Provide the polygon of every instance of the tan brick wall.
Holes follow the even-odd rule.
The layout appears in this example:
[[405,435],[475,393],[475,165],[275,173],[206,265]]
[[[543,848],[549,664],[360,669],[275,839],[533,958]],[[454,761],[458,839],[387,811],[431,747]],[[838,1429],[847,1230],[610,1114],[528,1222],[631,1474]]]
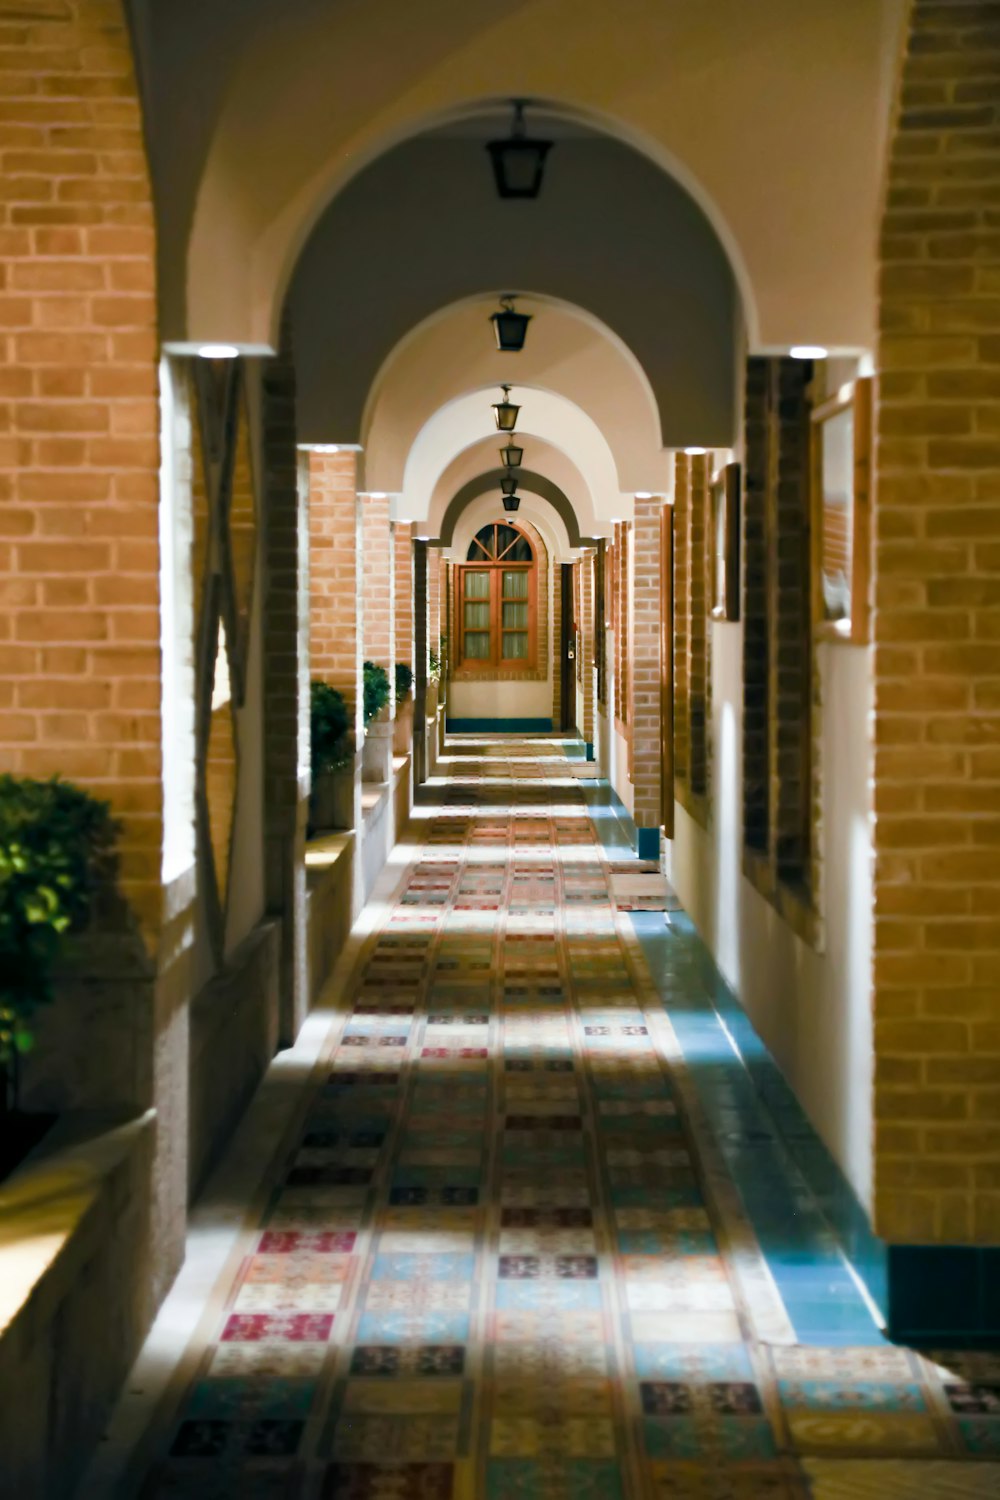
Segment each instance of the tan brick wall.
[[708,561],[711,455],[693,456],[690,461],[690,502],[688,512],[688,671],[690,730],[689,785],[694,798],[702,798],[707,794],[709,779],[709,742],[711,685],[709,620]]
[[395,705],[394,694],[395,633],[394,610],[395,557],[390,516],[390,500],[388,496],[364,495],[361,506],[362,520],[364,658],[385,667],[390,677],[390,702],[392,713]]
[[580,564],[581,580],[580,646],[582,694],[580,709],[580,726],[584,741],[593,745],[595,738],[595,669],[596,659],[595,636],[595,605],[596,553],[592,550],[586,550]]
[[552,587],[553,648],[552,653],[553,664],[552,685],[552,721],[554,730],[560,730],[562,719],[562,675],[561,664],[562,642],[562,620],[563,616],[562,597],[561,564],[553,562],[551,569]]
[[120,842],[122,886],[151,936],[159,925],[162,828],[158,538],[158,419],[154,225],[140,109],[125,18],[118,0],[67,0],[58,6],[22,0],[0,17],[0,321],[3,355],[0,365],[0,598],[0,768],[37,777],[59,773],[110,799],[124,826]]
[[409,522],[397,522],[394,529],[395,575],[395,661],[414,666],[414,590],[412,544],[413,525]]
[[660,521],[661,499],[636,497],[634,504],[633,559],[633,633],[631,656],[633,704],[632,729],[634,802],[633,819],[639,827],[659,827],[661,823],[660,610]]
[[996,4],[915,1],[902,77],[900,111],[891,149],[881,255],[874,558],[875,784],[875,1226],[884,1237],[899,1242],[1000,1243],[1000,436],[1000,31]]
[[744,394],[744,452],[742,504],[743,590],[741,605],[743,653],[743,836],[747,849],[767,856],[770,845],[769,710],[769,664],[770,660],[768,590],[769,564],[768,519],[769,482],[768,477],[770,368],[768,359],[758,357],[747,360]]
[[674,763],[676,796],[682,801],[689,800],[690,756],[690,669],[689,646],[690,548],[691,459],[682,453],[675,458],[674,522]]
[[353,713],[360,744],[362,706],[360,688],[363,627],[363,570],[361,566],[361,507],[356,491],[356,469],[354,452],[309,451],[310,613],[311,677],[327,681],[341,692]]

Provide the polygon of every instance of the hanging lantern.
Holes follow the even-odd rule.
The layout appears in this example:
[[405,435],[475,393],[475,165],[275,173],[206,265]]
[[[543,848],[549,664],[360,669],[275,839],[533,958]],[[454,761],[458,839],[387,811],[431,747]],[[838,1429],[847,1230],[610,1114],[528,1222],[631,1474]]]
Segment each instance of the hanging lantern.
[[523,349],[528,325],[532,316],[516,312],[513,305],[513,295],[506,295],[500,298],[502,310],[491,315],[498,351],[519,352]]
[[524,449],[513,443],[509,443],[503,448],[499,450],[502,462],[505,467],[509,469],[519,467],[523,458]]
[[497,430],[505,432],[513,432],[515,428],[520,406],[509,402],[510,386],[505,384],[502,388],[504,398],[502,402],[492,404]]
[[502,493],[506,496],[511,496],[515,494],[518,482],[516,474],[508,474],[501,478],[500,485]]
[[508,512],[515,512],[519,509],[520,497],[516,494],[504,494],[502,498],[504,510]]
[[526,137],[525,130],[523,101],[513,101],[514,114],[509,138],[487,142],[487,149],[491,158],[498,193],[501,198],[535,199],[540,190],[546,157],[553,142]]

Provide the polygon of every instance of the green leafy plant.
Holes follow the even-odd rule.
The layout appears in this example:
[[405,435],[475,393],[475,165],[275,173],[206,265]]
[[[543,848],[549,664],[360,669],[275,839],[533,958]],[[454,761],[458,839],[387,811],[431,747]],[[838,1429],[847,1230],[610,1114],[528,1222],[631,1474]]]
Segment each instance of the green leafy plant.
[[349,762],[351,754],[350,719],[348,708],[340,692],[325,681],[313,680],[310,689],[311,768],[314,779],[324,773],[340,769]]
[[363,665],[363,712],[365,725],[372,721],[388,702],[390,697],[390,683],[388,673],[384,667],[370,661],[365,661]]
[[408,663],[397,663],[395,667],[395,692],[397,704],[403,701],[409,694],[412,688],[413,680],[413,672]]
[[431,647],[429,653],[428,680],[434,682],[439,681],[441,674],[441,656]]
[[0,1065],[6,1089],[16,1085],[17,1057],[32,1048],[34,1012],[53,998],[53,969],[65,934],[85,926],[99,891],[110,885],[115,869],[114,847],[119,827],[111,815],[109,805],[72,784],[56,778],[46,781],[2,775],[0,779]]

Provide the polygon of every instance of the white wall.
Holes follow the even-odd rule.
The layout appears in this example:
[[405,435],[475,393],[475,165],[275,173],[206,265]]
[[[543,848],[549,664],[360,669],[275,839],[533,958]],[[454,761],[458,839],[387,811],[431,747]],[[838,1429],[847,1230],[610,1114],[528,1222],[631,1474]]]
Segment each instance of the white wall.
[[870,663],[868,649],[827,643],[817,649],[822,701],[823,852],[822,915],[825,920],[825,950],[820,953],[801,940],[742,874],[742,699],[742,626],[712,622],[712,805],[710,829],[704,830],[677,803],[675,840],[668,847],[668,874],[682,902],[825,1144],[839,1163],[862,1204],[870,1208],[873,1068],[870,959],[872,899],[870,809]]
[[451,681],[448,686],[448,714],[450,718],[550,718],[552,714],[552,682],[550,674],[544,681],[513,680],[509,681]]

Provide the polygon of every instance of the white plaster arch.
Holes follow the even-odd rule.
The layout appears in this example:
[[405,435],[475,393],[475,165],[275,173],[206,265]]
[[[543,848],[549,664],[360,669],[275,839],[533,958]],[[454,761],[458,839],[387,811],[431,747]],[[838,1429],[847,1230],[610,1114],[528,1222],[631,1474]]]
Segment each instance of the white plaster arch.
[[[632,495],[622,491],[614,455],[603,433],[586,413],[562,396],[548,391],[514,387],[510,398],[521,405],[517,426],[517,438],[545,441],[569,456],[586,481],[592,503],[594,520],[599,523],[631,513]],[[411,446],[404,473],[402,490],[395,496],[395,518],[419,523],[427,521],[431,500],[443,472],[456,455],[492,436],[498,438],[489,406],[499,393],[489,389],[468,392],[439,409],[422,427]],[[365,476],[363,489],[374,489]]]
[[[904,0],[838,0],[838,4],[802,6],[801,0],[714,0],[710,7],[682,1],[514,0],[501,12],[459,0],[427,0],[418,9],[383,0],[333,6],[314,0],[287,0],[278,26],[270,0],[247,0],[233,18],[222,65],[217,51],[205,60],[192,142],[203,154],[196,195],[190,194],[190,167],[170,213],[188,238],[186,333],[192,339],[223,337],[256,344],[273,342],[282,296],[299,250],[325,204],[365,165],[399,141],[496,100],[497,60],[502,57],[506,92],[548,104],[634,145],[686,186],[712,220],[736,270],[754,348],[814,338],[835,346],[869,347],[874,318],[875,221]],[[155,9],[190,13],[190,3]]]
[[381,369],[368,399],[361,439],[366,455],[366,481],[373,490],[392,492],[402,489],[407,456],[417,434],[431,415],[473,386],[499,389],[501,381],[516,382],[519,387],[544,388],[561,395],[588,414],[605,435],[624,488],[660,490],[665,478],[665,458],[661,447],[657,403],[639,362],[613,333],[584,310],[543,298],[520,294],[517,310],[533,315],[523,351],[516,355],[497,351],[488,319],[498,306],[496,296],[468,300],[441,311],[412,331]]

